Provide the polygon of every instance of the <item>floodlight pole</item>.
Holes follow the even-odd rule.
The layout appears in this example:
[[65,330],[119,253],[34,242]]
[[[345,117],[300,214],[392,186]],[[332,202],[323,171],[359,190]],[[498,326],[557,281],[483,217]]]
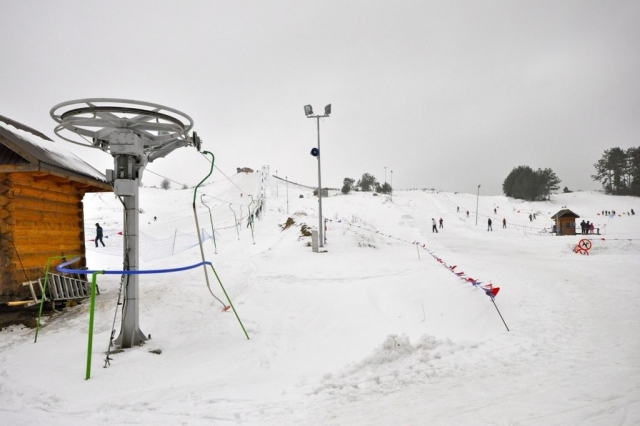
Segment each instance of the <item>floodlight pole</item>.
[[319,120],[320,116],[316,116],[317,124],[318,152],[319,151],[317,158],[318,162],[318,191],[319,213],[319,247],[324,247],[324,230],[322,214],[322,196],[321,173],[321,165],[320,142],[320,127]]
[[477,198],[476,215],[476,227],[478,223],[478,215],[479,197],[479,190],[481,186],[481,184],[480,183],[477,187]]
[[[312,108],[308,104],[305,108],[305,112],[308,118],[315,118],[317,121],[317,135],[318,143],[317,147],[318,173],[318,191],[319,213],[319,247],[324,247],[324,230],[322,212],[322,196],[321,173],[321,161],[320,138],[320,118],[329,117],[331,110],[331,103],[325,107],[325,115],[312,115],[313,113]],[[307,107],[309,107],[308,111]]]

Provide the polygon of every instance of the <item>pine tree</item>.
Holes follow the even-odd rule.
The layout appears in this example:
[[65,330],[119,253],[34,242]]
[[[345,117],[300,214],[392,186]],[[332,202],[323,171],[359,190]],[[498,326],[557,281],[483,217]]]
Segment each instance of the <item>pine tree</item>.
[[351,178],[345,178],[343,182],[342,193],[344,194],[348,194],[353,188],[353,187],[355,180]]
[[550,199],[551,193],[558,190],[561,181],[553,171],[549,168],[534,170],[528,166],[518,166],[512,170],[503,183],[503,192],[506,196],[531,201]]
[[370,191],[374,188],[376,187],[377,179],[372,175],[368,173],[363,173],[362,178],[358,181],[357,185],[361,190],[365,192]]

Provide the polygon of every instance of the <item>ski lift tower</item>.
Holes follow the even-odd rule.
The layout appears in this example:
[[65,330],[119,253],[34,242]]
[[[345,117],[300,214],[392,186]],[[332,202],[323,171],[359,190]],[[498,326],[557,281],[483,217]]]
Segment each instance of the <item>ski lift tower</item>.
[[[186,146],[195,146],[200,152],[201,140],[194,131],[190,137],[189,132],[193,126],[193,120],[187,115],[177,110],[153,103],[123,99],[103,98],[91,98],[64,102],[54,106],[49,113],[58,124],[54,130],[56,135],[69,142],[102,150],[112,155],[114,159],[114,170],[106,170],[106,177],[113,187],[115,194],[120,197],[124,207],[124,233],[123,270],[135,271],[139,269],[139,187],[144,169],[148,163],[166,156],[175,149]],[[115,343],[122,348],[129,348],[142,343],[147,339],[140,329],[139,320],[139,274],[124,275],[124,302],[120,334]],[[69,134],[82,138],[84,141],[72,140]]]

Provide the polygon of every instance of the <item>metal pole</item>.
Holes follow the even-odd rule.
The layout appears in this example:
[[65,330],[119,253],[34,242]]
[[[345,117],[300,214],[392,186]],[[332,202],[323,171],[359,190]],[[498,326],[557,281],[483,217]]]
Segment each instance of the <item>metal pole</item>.
[[390,182],[391,188],[390,199],[392,202],[393,188],[393,170],[391,170],[391,184]]
[[[130,348],[147,340],[147,338],[140,329],[139,318],[139,274],[132,274],[129,278],[125,289],[124,304],[122,316],[122,323],[119,337],[116,340],[116,344],[123,348]],[[123,270],[138,271],[139,265],[139,177],[134,182],[134,194],[131,196],[123,196],[125,232],[124,261]]]
[[318,146],[318,191],[319,213],[319,236],[320,240],[319,243],[319,247],[323,247],[324,245],[323,221],[322,214],[322,196],[321,173],[321,161],[320,138],[320,127],[319,120],[320,116],[317,116],[317,124]]
[[[276,179],[277,191],[277,195],[275,196],[279,197],[279,192],[278,194],[279,189],[278,180],[280,179]],[[276,169],[276,177],[278,176],[278,172]]]
[[175,254],[175,245],[177,237],[177,228],[176,228],[174,233],[174,237],[172,249],[172,255]]
[[387,172],[386,174],[387,170],[387,167],[386,166],[384,167],[385,173],[385,185],[387,182]]
[[507,331],[511,332],[510,331],[507,325],[498,308],[496,304],[495,305],[494,297],[490,297],[493,304],[499,314],[500,317],[507,330]]
[[288,190],[288,178],[289,177],[285,176],[286,182],[286,188],[287,204],[287,214],[289,214],[289,207]]
[[477,188],[477,198],[476,215],[476,227],[478,223],[478,215],[479,197],[479,190],[481,186],[480,183]]

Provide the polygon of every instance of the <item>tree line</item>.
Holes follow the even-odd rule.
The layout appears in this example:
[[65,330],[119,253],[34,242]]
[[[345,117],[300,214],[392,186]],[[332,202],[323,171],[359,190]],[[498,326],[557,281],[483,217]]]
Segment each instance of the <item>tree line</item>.
[[374,176],[368,173],[364,173],[361,178],[356,183],[355,179],[349,178],[345,178],[343,182],[342,193],[347,194],[353,190],[359,190],[365,192],[370,192],[375,190],[376,193],[388,194],[392,192],[392,188],[390,184],[386,182],[381,185]]
[[601,182],[603,188],[607,194],[640,196],[640,147],[631,147],[626,150],[617,147],[605,150],[602,157],[594,166],[597,173],[591,176],[593,180]]
[[[604,190],[607,194],[640,196],[640,147],[631,147],[626,150],[616,147],[604,151],[603,156],[594,165],[597,173],[591,176],[593,180],[601,182]],[[505,179],[502,186],[504,196],[531,201],[538,201],[549,200],[552,194],[560,188],[561,180],[551,168],[540,168],[533,170],[530,166],[522,165],[513,169]],[[380,184],[372,174],[365,172],[357,182],[351,178],[345,178],[343,182],[342,193],[347,194],[353,190],[368,192],[373,191],[386,194],[393,192],[390,183]],[[563,192],[572,192],[565,186]]]

